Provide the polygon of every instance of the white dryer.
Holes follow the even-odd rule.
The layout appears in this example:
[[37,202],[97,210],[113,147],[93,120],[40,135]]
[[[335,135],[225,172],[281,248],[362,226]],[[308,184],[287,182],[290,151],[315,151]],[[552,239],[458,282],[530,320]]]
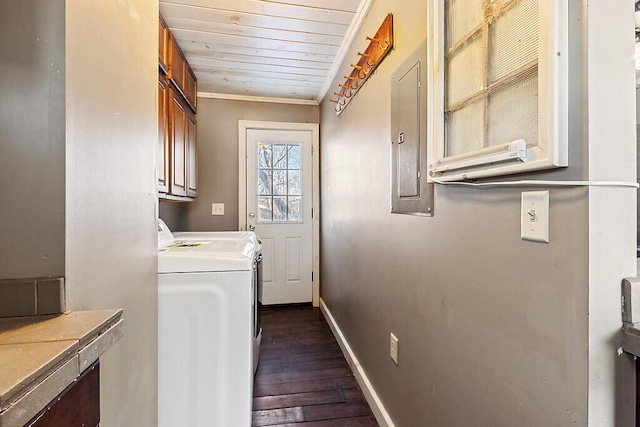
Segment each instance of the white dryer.
[[193,427],[207,427],[250,426],[253,382],[252,303],[255,293],[253,282],[254,247],[250,241],[233,239],[171,242],[170,233],[159,231],[158,282],[158,427],[188,426]]

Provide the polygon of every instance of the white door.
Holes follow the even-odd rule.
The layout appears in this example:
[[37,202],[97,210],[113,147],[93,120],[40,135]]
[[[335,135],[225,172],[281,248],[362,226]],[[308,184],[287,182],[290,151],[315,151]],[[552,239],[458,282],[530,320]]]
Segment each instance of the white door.
[[308,302],[312,301],[313,244],[312,207],[313,196],[312,173],[312,131],[247,129],[246,138],[247,170],[246,191],[246,223],[249,230],[255,230],[262,241],[263,267],[263,290],[260,301],[264,304],[278,304]]

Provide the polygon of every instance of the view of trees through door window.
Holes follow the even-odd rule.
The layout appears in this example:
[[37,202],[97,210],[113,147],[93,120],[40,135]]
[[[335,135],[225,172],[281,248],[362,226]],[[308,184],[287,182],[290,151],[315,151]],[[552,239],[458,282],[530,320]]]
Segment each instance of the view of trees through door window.
[[258,142],[257,146],[258,212],[258,222],[302,222],[302,145],[298,143]]

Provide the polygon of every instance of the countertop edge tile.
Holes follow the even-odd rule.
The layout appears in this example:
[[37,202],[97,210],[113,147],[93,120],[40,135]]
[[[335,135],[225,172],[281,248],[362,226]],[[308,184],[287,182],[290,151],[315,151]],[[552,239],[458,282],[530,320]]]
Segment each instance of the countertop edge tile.
[[[68,343],[67,347],[63,349],[56,355],[47,361],[41,364],[39,367],[23,378],[19,379],[10,389],[0,393],[0,411],[3,411],[14,404],[14,402],[18,400],[32,389],[34,384],[38,384],[41,382],[66,363],[77,355],[79,350],[77,341],[73,340],[65,340],[60,343]],[[12,344],[1,347],[12,347],[19,348],[29,344],[38,344],[47,345],[47,343],[24,343],[20,344]]]
[[80,349],[84,348],[87,344],[91,342],[97,337],[104,332],[113,325],[120,321],[122,317],[123,312],[122,308],[117,310],[99,310],[104,312],[109,311],[114,311],[111,315],[100,324],[91,330],[84,336],[80,338],[79,343]]
[[22,427],[38,413],[43,408],[79,376],[79,369],[78,356],[76,355],[46,378],[13,404],[6,410],[0,414],[0,427]]
[[118,322],[105,331],[84,347],[79,350],[78,354],[79,358],[80,372],[82,372],[97,360],[103,354],[124,336],[124,320],[121,318]]

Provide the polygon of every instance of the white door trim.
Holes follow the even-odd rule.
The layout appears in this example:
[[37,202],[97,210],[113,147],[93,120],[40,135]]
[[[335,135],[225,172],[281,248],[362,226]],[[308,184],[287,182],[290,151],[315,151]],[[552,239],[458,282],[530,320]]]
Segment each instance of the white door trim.
[[247,174],[246,165],[247,155],[246,138],[247,130],[251,129],[264,130],[282,130],[311,131],[312,137],[312,189],[313,193],[312,200],[312,223],[313,229],[312,236],[313,270],[312,293],[312,302],[314,307],[318,307],[320,302],[319,290],[320,286],[319,214],[319,194],[320,190],[319,181],[319,123],[299,123],[255,121],[239,120],[238,124],[239,146],[239,170],[238,185],[239,199],[238,220],[239,230],[246,230],[247,201],[246,180]]

